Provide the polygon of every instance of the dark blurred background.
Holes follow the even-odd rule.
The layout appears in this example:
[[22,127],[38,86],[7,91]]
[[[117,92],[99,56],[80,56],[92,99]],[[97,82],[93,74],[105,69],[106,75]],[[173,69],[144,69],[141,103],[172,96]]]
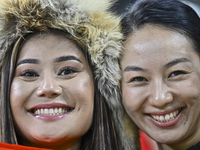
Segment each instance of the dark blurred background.
[[[132,4],[136,1],[134,0],[116,0],[116,2],[114,6],[113,5],[113,10],[118,14],[124,14],[122,13],[126,12],[128,5]],[[182,1],[187,4],[191,6],[195,11],[196,9],[196,11],[199,15],[200,17],[200,0],[179,0]]]

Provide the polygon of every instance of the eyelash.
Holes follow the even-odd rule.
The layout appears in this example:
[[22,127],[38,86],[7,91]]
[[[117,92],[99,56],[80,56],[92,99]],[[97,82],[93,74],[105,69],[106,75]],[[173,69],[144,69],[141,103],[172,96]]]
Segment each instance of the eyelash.
[[61,74],[65,71],[67,71],[67,74],[64,74],[63,76],[75,73],[80,72],[76,69],[71,67],[66,67],[62,68],[59,72],[58,75],[63,75]]
[[21,75],[19,76],[32,77],[38,77],[39,76],[34,70],[28,69],[26,70],[25,70],[19,74]]
[[[59,72],[58,75],[64,76],[69,75],[74,73],[79,72],[77,69],[70,67],[66,67],[62,68]],[[33,70],[29,69],[27,69],[23,71],[19,74],[19,76],[26,77],[38,77],[39,76],[37,72]],[[65,72],[64,73],[64,74],[61,73]]]
[[146,81],[148,80],[143,77],[135,77],[131,79],[130,82],[148,82]]
[[[179,70],[173,72],[169,75],[169,79],[171,77],[175,77],[180,75],[187,74],[187,72]],[[175,75],[173,75],[174,73]],[[176,73],[177,74],[175,74],[175,73]]]

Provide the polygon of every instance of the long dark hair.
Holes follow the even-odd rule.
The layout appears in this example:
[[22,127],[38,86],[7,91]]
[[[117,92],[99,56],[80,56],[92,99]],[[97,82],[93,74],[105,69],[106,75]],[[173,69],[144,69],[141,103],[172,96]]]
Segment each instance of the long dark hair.
[[[94,97],[94,102],[93,121],[92,125],[88,132],[82,137],[81,150],[117,150],[121,150],[121,144],[119,138],[116,133],[116,131],[110,109],[109,109],[107,104],[104,99],[100,93],[98,86],[98,81],[94,77],[94,86],[95,90]],[[12,74],[13,70],[10,69],[12,60],[11,56],[12,54],[12,50],[9,50],[5,58],[2,70],[1,77],[2,84],[1,87],[2,91],[1,92],[1,114],[2,118],[1,123],[1,142],[13,144],[19,144],[23,145],[23,139],[16,132],[14,126],[13,120],[10,103],[10,88],[12,80]],[[89,54],[87,53],[86,46],[82,43],[80,43],[75,39],[67,33],[63,33],[63,31],[59,31],[54,29],[50,29],[48,33],[53,34],[61,35],[72,40],[76,45],[84,54],[91,68],[93,73],[93,78],[96,69],[95,65],[91,61]],[[39,33],[38,31],[34,31],[34,33],[24,36],[23,40],[20,45],[23,45],[23,43],[34,35]],[[20,48],[17,53],[19,54]]]
[[145,24],[151,24],[169,28],[176,31],[189,37],[196,51],[200,54],[200,19],[196,12],[189,6],[179,1],[175,0],[139,0],[130,8],[129,12],[126,13],[121,21],[122,29],[123,33],[126,37],[133,32],[138,30],[142,28]]

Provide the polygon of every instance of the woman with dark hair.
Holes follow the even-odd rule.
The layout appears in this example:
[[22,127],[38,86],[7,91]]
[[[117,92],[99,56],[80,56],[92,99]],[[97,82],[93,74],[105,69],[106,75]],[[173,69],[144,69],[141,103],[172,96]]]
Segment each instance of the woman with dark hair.
[[187,5],[175,0],[169,0],[165,1],[161,0],[138,0],[124,17],[121,22],[122,24],[122,29],[125,36],[124,49],[121,60],[122,78],[122,98],[125,109],[129,115],[139,128],[143,131],[158,143],[160,149],[191,150],[200,149],[200,91],[200,19],[194,10]]
[[92,150],[112,150],[122,149],[129,150],[138,149],[133,141],[135,136],[137,136],[137,129],[130,127],[127,132],[127,122],[131,123],[121,104],[114,100],[120,97],[119,90],[120,69],[118,65],[120,56],[122,35],[119,26],[119,18],[107,11],[110,6],[110,2],[106,0],[101,1],[93,0],[89,1],[63,0],[58,1],[50,0],[10,0],[8,1],[0,1],[0,55],[1,77],[1,142],[5,143],[25,145],[34,147],[55,149],[62,150],[68,149],[73,150],[83,149]]

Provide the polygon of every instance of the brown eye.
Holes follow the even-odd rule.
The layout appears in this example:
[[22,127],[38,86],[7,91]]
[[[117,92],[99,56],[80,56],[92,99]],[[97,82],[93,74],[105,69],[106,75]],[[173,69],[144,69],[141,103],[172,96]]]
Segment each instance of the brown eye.
[[27,77],[38,77],[39,76],[35,71],[31,70],[27,70],[23,71],[20,75],[20,76]]
[[130,82],[148,82],[146,81],[148,80],[143,77],[134,77],[133,80],[132,78]]
[[67,68],[62,68],[59,73],[58,75],[62,75],[63,76],[71,74],[78,72],[79,71],[75,69],[70,67],[65,67]]
[[173,72],[169,75],[169,79],[171,77],[175,77],[180,75],[187,74],[186,72],[178,70],[179,71],[175,71]]

